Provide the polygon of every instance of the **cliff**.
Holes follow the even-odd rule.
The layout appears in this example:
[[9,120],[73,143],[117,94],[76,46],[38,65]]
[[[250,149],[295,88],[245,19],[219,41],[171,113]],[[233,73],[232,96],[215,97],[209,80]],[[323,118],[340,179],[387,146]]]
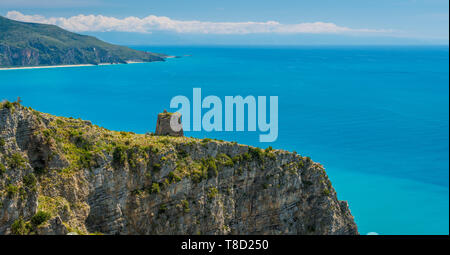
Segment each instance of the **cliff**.
[[264,150],[240,144],[215,140],[165,136],[145,135],[107,130],[82,120],[54,116],[36,111],[16,103],[0,103],[0,234],[65,234],[69,232],[115,234],[357,234],[357,228],[346,202],[339,200],[322,166],[298,154],[269,148]]
[[130,61],[141,62],[164,61],[165,55],[134,50],[127,47],[110,44],[97,39],[96,37],[82,35],[70,32],[56,26],[43,24],[21,22],[8,19],[0,16],[0,67],[42,66],[55,65],[96,64],[105,63],[126,63]]

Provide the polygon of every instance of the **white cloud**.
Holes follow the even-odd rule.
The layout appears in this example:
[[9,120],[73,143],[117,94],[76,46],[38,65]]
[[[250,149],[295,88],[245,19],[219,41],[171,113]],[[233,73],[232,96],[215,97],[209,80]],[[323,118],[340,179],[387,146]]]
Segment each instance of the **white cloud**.
[[99,15],[78,15],[67,18],[61,17],[52,17],[48,18],[38,15],[25,15],[17,11],[9,11],[6,16],[11,19],[28,22],[33,22],[49,24],[53,24],[68,30],[78,32],[99,32],[114,31],[129,32],[150,33],[153,31],[169,31],[179,33],[204,34],[244,34],[267,33],[293,34],[304,33],[381,33],[392,32],[389,30],[357,29],[339,26],[333,23],[319,22],[291,24],[282,24],[276,21],[258,22],[221,22],[189,21],[175,20],[168,17],[150,15],[144,18],[128,17],[121,19]]
[[99,0],[57,0],[59,1],[51,0],[38,0],[40,1],[32,0],[0,0],[0,7],[7,8],[47,8],[45,9],[52,8],[57,8],[78,7],[95,6],[99,6],[100,4]]

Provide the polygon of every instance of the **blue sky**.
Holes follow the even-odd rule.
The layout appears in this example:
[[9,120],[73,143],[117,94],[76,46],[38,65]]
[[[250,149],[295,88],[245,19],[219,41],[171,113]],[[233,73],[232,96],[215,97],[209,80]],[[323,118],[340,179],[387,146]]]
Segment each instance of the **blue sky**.
[[[259,0],[229,0],[225,1],[205,0],[166,0],[162,1],[136,0],[122,1],[114,0],[0,0],[0,14],[20,20],[52,23],[76,32],[91,34],[114,41],[132,44],[140,44],[150,41],[156,44],[180,44],[184,42],[209,44],[254,44],[262,43],[273,44],[444,44],[448,44],[449,1],[445,0],[317,0],[279,0],[275,1]],[[69,18],[81,14],[85,16],[74,19]],[[153,19],[143,19],[153,14]],[[87,15],[102,15],[93,18]],[[129,20],[134,16],[139,20]]]

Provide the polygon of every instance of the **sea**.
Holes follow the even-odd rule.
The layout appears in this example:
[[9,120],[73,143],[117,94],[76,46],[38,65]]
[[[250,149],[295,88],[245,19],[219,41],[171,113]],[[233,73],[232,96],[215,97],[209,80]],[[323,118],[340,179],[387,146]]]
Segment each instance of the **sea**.
[[19,96],[24,105],[54,115],[86,119],[108,129],[141,133],[155,131],[157,114],[165,109],[171,112],[170,101],[174,96],[182,95],[192,99],[193,88],[201,88],[202,96],[214,95],[222,99],[226,96],[278,96],[278,139],[270,143],[259,143],[260,131],[220,132],[186,132],[187,136],[202,138],[208,137],[257,146],[295,151],[323,164],[340,200],[347,200],[361,234],[395,235],[400,234],[449,234],[449,46],[216,46],[131,46],[136,49],[162,53],[180,57],[161,62],[132,64],[20,70],[0,70],[0,99],[15,101]]

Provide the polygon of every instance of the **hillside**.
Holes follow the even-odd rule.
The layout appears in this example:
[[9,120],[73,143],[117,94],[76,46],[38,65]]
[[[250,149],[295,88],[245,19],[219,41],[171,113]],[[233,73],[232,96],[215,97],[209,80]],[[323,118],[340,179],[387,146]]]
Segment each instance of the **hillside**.
[[346,202],[339,201],[323,167],[310,159],[291,152],[269,148],[265,150],[235,143],[209,139],[201,139],[110,131],[83,120],[52,116],[15,103],[0,103],[0,234],[65,234],[72,232],[83,234],[93,233],[114,234],[358,234],[356,225]]
[[129,61],[141,62],[164,61],[165,55],[134,50],[127,47],[110,44],[91,36],[82,35],[70,32],[53,25],[20,22],[8,19],[0,16],[0,67],[42,66],[51,65],[65,65],[88,64],[111,63],[125,63]]

